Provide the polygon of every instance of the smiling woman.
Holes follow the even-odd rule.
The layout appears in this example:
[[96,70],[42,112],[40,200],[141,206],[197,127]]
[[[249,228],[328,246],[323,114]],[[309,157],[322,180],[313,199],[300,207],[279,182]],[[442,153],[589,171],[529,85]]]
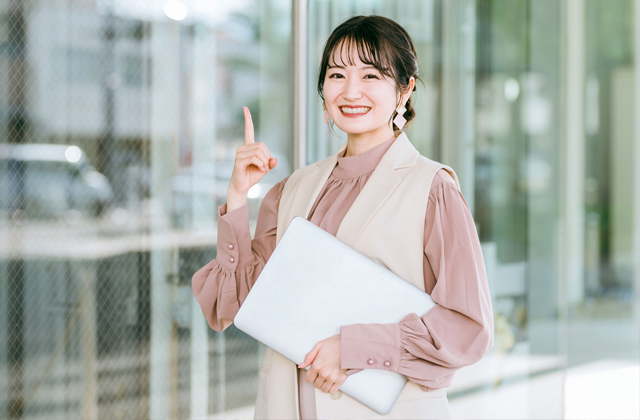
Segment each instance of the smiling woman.
[[[403,28],[391,19],[378,16],[356,16],[342,23],[330,36],[325,46],[318,85],[327,117],[348,135],[348,141],[333,155],[301,168],[272,187],[262,201],[253,241],[248,230],[246,195],[249,188],[277,165],[265,144],[253,141],[254,132],[249,111],[245,109],[245,145],[237,149],[236,163],[227,196],[229,201],[219,208],[218,257],[195,273],[192,280],[194,293],[211,327],[220,332],[229,326],[292,219],[300,215],[387,268],[429,295],[437,305],[426,314],[409,313],[397,323],[381,324],[370,323],[341,326],[339,333],[316,343],[299,366],[268,347],[260,375],[255,418],[338,418],[439,419],[451,417],[445,388],[449,386],[455,371],[482,358],[493,345],[493,314],[484,264],[474,221],[462,195],[457,176],[453,168],[420,155],[401,128],[415,117],[410,97],[418,77],[417,58],[413,42]],[[409,379],[389,413],[379,414],[339,390],[347,377],[364,369],[380,369],[400,373]],[[402,301],[389,301],[389,305],[402,305]]]

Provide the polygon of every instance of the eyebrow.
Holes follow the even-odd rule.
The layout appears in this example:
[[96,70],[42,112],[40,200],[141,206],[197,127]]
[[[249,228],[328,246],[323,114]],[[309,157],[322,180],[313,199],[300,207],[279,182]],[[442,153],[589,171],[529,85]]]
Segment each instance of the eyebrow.
[[[336,68],[340,68],[345,69],[345,67],[344,66],[336,65],[334,66],[328,65],[328,69]],[[367,66],[362,67],[362,69],[376,69],[376,67],[371,65],[367,65]]]

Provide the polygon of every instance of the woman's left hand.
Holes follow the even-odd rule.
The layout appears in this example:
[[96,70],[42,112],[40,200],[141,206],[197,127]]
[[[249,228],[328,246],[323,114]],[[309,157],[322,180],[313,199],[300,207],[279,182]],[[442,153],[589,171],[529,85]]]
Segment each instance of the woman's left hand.
[[347,369],[341,369],[341,345],[340,334],[337,334],[318,342],[306,356],[304,360],[298,367],[301,368],[311,365],[306,375],[305,380],[309,383],[314,383],[314,386],[324,392],[335,393],[347,378]]

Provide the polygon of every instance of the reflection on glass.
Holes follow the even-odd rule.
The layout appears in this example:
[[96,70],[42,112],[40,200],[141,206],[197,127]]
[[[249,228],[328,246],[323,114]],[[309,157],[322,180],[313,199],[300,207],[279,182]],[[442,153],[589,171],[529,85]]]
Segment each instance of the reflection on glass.
[[260,357],[257,343],[234,329],[213,336],[193,299],[190,282],[193,273],[216,256],[217,206],[224,203],[237,147],[244,142],[243,104],[252,109],[257,141],[264,141],[280,163],[249,195],[250,221],[253,230],[260,202],[270,187],[290,173],[292,144],[291,83],[291,2],[283,0],[228,2],[147,1],[47,2],[5,0],[0,1],[0,232],[0,390],[0,418],[92,419],[135,418],[199,418],[254,403]]

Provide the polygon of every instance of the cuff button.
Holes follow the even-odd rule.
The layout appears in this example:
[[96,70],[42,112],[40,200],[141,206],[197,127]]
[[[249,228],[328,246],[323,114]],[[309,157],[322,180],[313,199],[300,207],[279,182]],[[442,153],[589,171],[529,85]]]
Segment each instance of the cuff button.
[[388,360],[384,362],[384,366],[386,367],[390,367],[391,364],[390,361],[389,362]]
[[374,364],[374,360],[375,359],[371,358],[366,362],[370,365],[373,365]]

